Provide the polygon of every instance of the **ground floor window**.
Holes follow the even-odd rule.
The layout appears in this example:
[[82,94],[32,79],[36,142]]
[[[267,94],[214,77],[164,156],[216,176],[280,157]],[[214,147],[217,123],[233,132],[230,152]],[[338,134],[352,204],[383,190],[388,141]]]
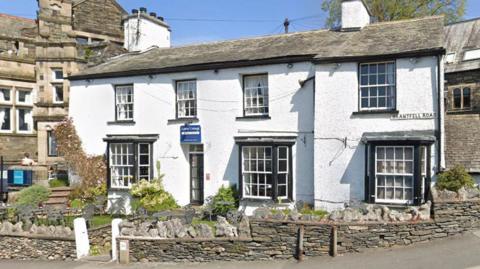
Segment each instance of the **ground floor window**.
[[418,204],[424,201],[426,188],[430,181],[430,175],[429,171],[430,161],[430,145],[417,143],[409,145],[398,144],[392,142],[381,144],[367,144],[367,152],[366,179],[367,177],[366,193],[367,201],[378,203],[401,204]]
[[286,199],[291,197],[291,147],[282,145],[246,145],[241,147],[241,153],[242,167],[241,165],[242,195],[245,198],[268,199]]
[[152,176],[151,147],[151,143],[136,143],[127,142],[123,143],[109,143],[109,154],[110,188],[130,188],[132,184],[136,183],[140,180],[150,180]]
[[57,147],[57,143],[56,138],[53,132],[54,131],[49,130],[48,132],[47,130],[47,140],[48,156],[50,157],[54,157],[58,156]]

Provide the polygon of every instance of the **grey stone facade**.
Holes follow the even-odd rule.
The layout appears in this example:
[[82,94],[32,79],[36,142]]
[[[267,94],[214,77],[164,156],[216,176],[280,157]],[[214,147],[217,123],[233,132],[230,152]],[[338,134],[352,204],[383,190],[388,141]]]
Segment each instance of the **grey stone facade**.
[[10,236],[2,235],[0,238],[0,259],[32,260],[60,260],[71,261],[76,259],[76,249],[75,240],[70,238],[55,238],[27,236]]

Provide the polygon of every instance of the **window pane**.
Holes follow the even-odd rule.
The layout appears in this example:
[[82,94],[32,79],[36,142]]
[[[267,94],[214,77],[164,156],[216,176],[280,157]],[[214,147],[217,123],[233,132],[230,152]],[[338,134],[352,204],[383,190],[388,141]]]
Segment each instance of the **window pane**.
[[11,112],[10,108],[4,108],[0,107],[0,124],[1,130],[6,131],[10,131],[11,129]]
[[462,95],[461,93],[461,89],[457,88],[455,89],[454,90],[454,108],[461,108],[461,99]]
[[469,108],[471,105],[470,99],[471,93],[469,92],[471,92],[470,88],[464,88],[463,91],[463,108]]
[[17,112],[18,110],[17,116],[18,114],[18,130],[21,131],[32,131],[33,123],[32,110],[30,109],[18,109]]
[[0,88],[0,102],[10,102],[11,100],[10,94],[11,90],[10,89],[6,89]]
[[267,75],[256,75],[254,76],[244,76],[244,83],[245,115],[264,115],[268,114],[268,80]]
[[57,156],[57,144],[56,139],[53,133],[53,131],[48,131],[47,134],[48,151],[48,155],[51,156]]

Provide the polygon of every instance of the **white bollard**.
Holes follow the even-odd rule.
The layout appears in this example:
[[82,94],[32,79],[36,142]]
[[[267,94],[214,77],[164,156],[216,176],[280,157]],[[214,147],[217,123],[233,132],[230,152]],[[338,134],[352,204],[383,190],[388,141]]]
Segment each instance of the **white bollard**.
[[74,228],[76,247],[77,259],[80,259],[89,255],[90,248],[88,234],[86,223],[86,220],[83,218],[76,218],[74,221]]
[[117,243],[117,238],[120,234],[120,228],[119,226],[122,221],[122,219],[113,219],[112,222],[112,241],[111,245],[112,249],[112,261],[116,261],[118,260]]

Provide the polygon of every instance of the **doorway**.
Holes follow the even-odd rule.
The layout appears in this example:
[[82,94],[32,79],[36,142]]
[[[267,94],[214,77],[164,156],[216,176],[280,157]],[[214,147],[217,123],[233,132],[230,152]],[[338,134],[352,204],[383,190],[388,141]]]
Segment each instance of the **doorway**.
[[190,167],[190,200],[191,204],[199,205],[203,204],[204,200],[204,160],[203,145],[190,145],[189,157]]

